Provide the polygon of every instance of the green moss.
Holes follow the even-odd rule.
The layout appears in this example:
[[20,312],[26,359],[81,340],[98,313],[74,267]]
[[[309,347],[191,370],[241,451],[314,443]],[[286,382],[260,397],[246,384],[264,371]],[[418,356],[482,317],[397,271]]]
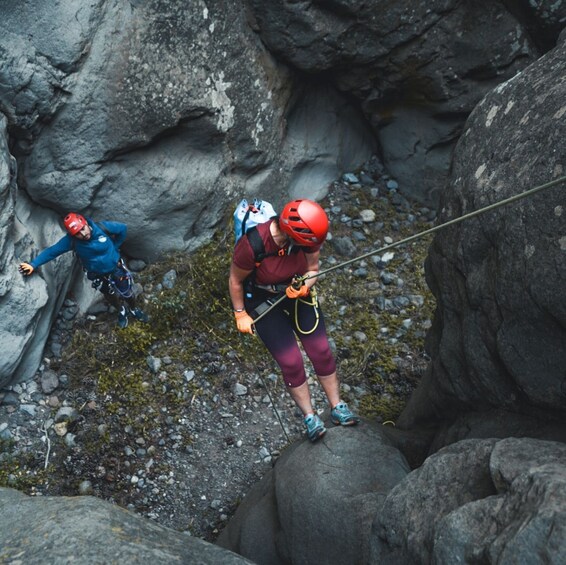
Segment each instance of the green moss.
[[[76,385],[91,383],[102,403],[102,408],[115,416],[117,426],[131,425],[140,434],[157,425],[166,406],[168,417],[180,416],[193,397],[209,393],[186,383],[182,373],[187,368],[206,374],[212,385],[223,376],[218,372],[208,371],[212,363],[224,364],[231,360],[243,371],[278,371],[259,339],[242,335],[236,330],[228,292],[228,277],[233,247],[232,226],[228,221],[226,230],[217,233],[212,240],[192,254],[176,253],[164,257],[135,277],[151,297],[144,307],[150,316],[150,324],[131,323],[126,330],[108,329],[110,321],[87,321],[75,331],[72,344],[65,349],[61,369],[81,380]],[[394,290],[378,284],[380,271],[367,259],[368,280],[360,279],[352,274],[360,265],[355,263],[320,279],[317,285],[332,338],[336,344],[339,374],[342,381],[353,385],[362,384],[370,392],[361,402],[361,412],[368,417],[390,418],[399,412],[409,393],[406,387],[399,389],[399,359],[410,353],[416,357],[424,348],[424,336],[411,328],[403,328],[403,320],[410,317],[416,323],[431,317],[433,300],[424,280],[424,261],[431,237],[397,250],[389,269],[401,271],[407,285],[404,294],[419,294],[425,297],[424,307],[408,306],[403,313],[383,312],[378,307],[379,300],[394,295]],[[394,233],[392,223],[398,219],[398,214],[385,198],[374,199],[367,190],[352,191],[352,201],[343,210],[352,217],[363,207],[372,208],[385,225],[383,233]],[[153,353],[162,357],[169,356],[172,362],[153,375],[147,364],[147,356]],[[176,285],[171,289],[158,287],[166,273],[172,269],[177,273]],[[333,229],[333,236],[351,235],[351,228],[337,222]],[[373,250],[371,237],[381,237],[365,229],[368,236],[367,250]],[[395,232],[396,240],[413,234],[402,230]],[[402,254],[408,251],[413,259],[405,265]],[[367,341],[355,338],[355,331],[367,335]],[[331,243],[322,256],[332,253]]]
[[369,418],[378,420],[382,422],[395,422],[401,413],[405,405],[405,399],[403,399],[391,394],[387,394],[377,395],[373,394],[362,397],[360,404],[360,413]]
[[4,457],[0,465],[0,487],[12,488],[30,494],[36,489],[41,488],[46,482],[51,471],[50,466],[46,469],[35,460],[34,456],[29,453],[13,452],[13,442],[0,441],[0,453],[4,453]]
[[116,332],[116,353],[120,355],[125,355],[131,362],[148,354],[151,346],[157,341],[155,330],[153,326],[148,324],[134,324],[129,324],[127,328]]

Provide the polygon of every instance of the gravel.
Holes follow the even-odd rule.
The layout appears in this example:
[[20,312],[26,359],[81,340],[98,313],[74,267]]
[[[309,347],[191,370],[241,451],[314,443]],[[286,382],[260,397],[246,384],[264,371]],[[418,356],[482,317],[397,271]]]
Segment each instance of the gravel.
[[[160,343],[145,358],[148,407],[143,426],[123,408],[111,412],[107,399],[97,388],[97,378],[85,367],[82,373],[61,362],[61,356],[73,357],[71,335],[78,329],[100,333],[102,341],[112,334],[114,316],[99,307],[86,317],[79,315],[77,305],[70,296],[64,302],[45,349],[43,362],[34,379],[0,391],[0,483],[34,495],[95,495],[165,525],[213,542],[252,485],[270,469],[288,444],[304,438],[301,417],[278,377],[277,369],[268,357],[243,363],[238,355],[211,347],[204,336],[194,360],[180,362]],[[417,345],[408,345],[395,358],[396,370],[388,372],[396,392],[408,397],[427,361],[421,346],[431,321],[421,310],[430,297],[418,291],[422,286],[422,265],[415,265],[412,255],[401,249],[375,256],[352,265],[343,275],[351,288],[361,284],[366,316],[392,315],[400,320],[395,330],[383,322],[374,335],[355,327],[344,336],[346,322],[353,314],[357,304],[343,297],[337,283],[320,296],[337,315],[328,319],[331,340],[337,351],[344,396],[355,410],[359,410],[368,394],[391,395],[391,383],[375,384],[365,367],[352,369],[350,347],[370,347],[377,339],[390,346],[403,342],[408,331],[417,337]],[[374,159],[363,171],[346,174],[332,185],[324,205],[329,212],[333,232],[323,253],[323,269],[400,239],[404,230],[414,233],[430,226],[434,216],[430,209],[411,204],[399,193],[396,181],[387,177]],[[326,408],[324,397],[313,375],[309,375],[309,383],[316,407],[322,413]],[[158,288],[175,288],[178,273],[169,269]],[[391,216],[386,221],[382,215],[385,208]],[[173,392],[179,401],[170,403]]]

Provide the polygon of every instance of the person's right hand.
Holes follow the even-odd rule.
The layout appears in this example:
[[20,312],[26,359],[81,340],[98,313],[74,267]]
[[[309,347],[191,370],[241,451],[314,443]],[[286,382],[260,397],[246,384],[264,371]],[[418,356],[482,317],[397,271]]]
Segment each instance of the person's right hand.
[[254,322],[253,318],[245,311],[239,312],[234,312],[237,328],[240,332],[245,333],[254,334],[253,324]]
[[310,291],[309,287],[303,283],[304,284],[297,289],[292,285],[288,286],[285,291],[288,298],[293,299],[302,298],[307,297]]
[[20,263],[20,264],[18,269],[20,273],[26,276],[30,276],[34,271],[34,267],[28,263],[24,262]]

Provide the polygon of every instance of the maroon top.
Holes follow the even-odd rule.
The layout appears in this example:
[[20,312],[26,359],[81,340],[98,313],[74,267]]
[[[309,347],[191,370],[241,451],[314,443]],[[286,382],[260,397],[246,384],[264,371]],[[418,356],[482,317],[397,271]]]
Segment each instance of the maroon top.
[[[298,252],[294,252],[288,255],[265,257],[256,271],[255,279],[258,284],[267,285],[285,283],[290,283],[294,275],[303,275],[308,269],[305,253],[313,253],[319,250],[321,245],[306,248],[302,247]],[[233,257],[234,264],[241,269],[249,271],[255,269],[254,253],[247,237],[242,237],[235,246]],[[257,230],[263,242],[266,253],[277,253],[280,249],[273,239],[269,227],[272,222],[266,222],[257,226]]]

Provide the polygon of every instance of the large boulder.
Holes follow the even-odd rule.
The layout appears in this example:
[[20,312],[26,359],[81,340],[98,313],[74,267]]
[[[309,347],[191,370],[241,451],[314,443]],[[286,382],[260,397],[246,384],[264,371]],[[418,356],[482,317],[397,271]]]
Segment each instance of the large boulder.
[[365,422],[355,428],[330,427],[324,437],[314,445],[306,441],[295,444],[284,452],[273,468],[248,494],[218,540],[219,544],[251,559],[258,564],[273,565],[292,563],[365,563],[369,555],[369,539],[372,522],[388,492],[409,473],[408,464],[399,451],[392,447],[380,427]]
[[132,254],[152,258],[164,250],[193,248],[226,216],[226,206],[241,192],[261,194],[279,203],[295,193],[316,198],[322,196],[338,171],[359,165],[370,156],[375,144],[360,115],[335,91],[298,83],[292,74],[271,57],[248,26],[243,5],[228,1],[180,3],[169,0],[93,2],[86,6],[75,0],[56,10],[36,0],[25,4],[24,10],[12,3],[0,7],[0,27],[7,28],[0,45],[6,54],[0,81],[1,106],[10,117],[16,157],[21,161],[20,184],[37,204],[63,212],[72,209],[87,210],[98,218],[122,219],[129,225],[131,237],[126,246]]
[[[361,165],[375,150],[374,136],[360,113],[338,90],[301,80],[271,57],[249,26],[243,5],[228,1],[179,3],[170,0],[89,2],[74,0],[56,6],[33,0],[22,5],[4,2],[0,8],[0,109],[8,117],[8,137],[3,129],[0,161],[9,162],[14,155],[18,162],[17,186],[3,173],[2,194],[9,196],[2,208],[10,218],[0,225],[0,239],[15,253],[3,256],[5,287],[14,291],[4,302],[9,339],[3,341],[5,361],[0,367],[0,385],[30,377],[37,368],[54,315],[73,279],[71,254],[41,268],[25,285],[16,271],[17,263],[32,258],[63,235],[59,218],[70,210],[81,211],[95,218],[127,222],[129,233],[123,248],[127,255],[151,260],[170,250],[191,250],[203,243],[220,223],[226,221],[240,196],[259,194],[279,205],[291,197],[321,198],[341,171]],[[16,294],[17,287],[29,291]]]
[[[442,230],[434,240],[427,263],[427,279],[437,299],[435,321],[429,336],[431,366],[398,423],[409,428],[426,421],[450,420],[467,411],[483,411],[498,408],[563,423],[566,412],[566,378],[563,370],[566,365],[566,304],[562,298],[566,277],[565,186],[563,182],[530,197]],[[456,149],[450,190],[446,195],[440,222],[447,221],[566,175],[564,141],[566,134],[566,84],[563,79],[566,68],[566,43],[562,43],[527,69],[489,94],[472,113]]]
[[[47,292],[50,285],[65,289],[71,279],[66,271],[71,263],[70,258],[63,258],[56,264],[59,268],[48,272],[44,278],[34,277],[28,281],[19,274],[17,268],[18,264],[17,260],[32,243],[27,226],[34,222],[33,212],[38,210],[22,195],[17,194],[16,176],[17,168],[15,159],[8,150],[7,119],[0,113],[0,307],[2,314],[0,318],[0,342],[2,346],[2,353],[0,357],[0,389],[22,376],[33,374],[40,362],[43,346],[47,338],[51,324],[51,320],[61,301],[61,296]],[[46,222],[36,228],[37,238],[42,242],[54,237],[59,230],[55,222],[46,214]]]
[[445,448],[429,458],[421,468],[411,473],[390,492],[375,520],[371,542],[371,562],[386,565],[402,563],[450,565],[454,563],[520,563],[526,565],[544,563],[560,564],[566,561],[566,547],[563,542],[566,535],[566,446],[558,443],[526,439],[485,440],[466,440]]
[[[332,83],[358,100],[379,139],[386,168],[398,179],[403,190],[426,202],[436,202],[447,181],[452,150],[461,132],[465,119],[482,97],[495,86],[535,60],[539,53],[530,38],[541,26],[542,10],[522,19],[510,11],[514,2],[461,2],[457,0],[435,0],[431,2],[392,2],[385,0],[353,0],[290,2],[283,0],[247,0],[251,7],[262,39],[273,53],[291,66]],[[556,39],[559,32],[555,29],[545,37]],[[529,34],[522,21],[529,21]]]
[[109,503],[90,497],[29,497],[15,490],[0,488],[0,562],[36,565],[47,563],[74,563],[78,565],[89,565],[115,563],[128,564],[141,564],[170,563],[223,565],[250,564],[248,560],[204,541],[159,525]]
[[[522,438],[526,437],[544,440],[550,440],[566,444],[566,427],[562,420],[553,420],[543,419],[502,409],[494,409],[480,412],[474,411],[461,413],[454,421],[446,422],[433,432],[433,437],[428,446],[428,454],[434,453],[443,447],[468,438],[504,438],[513,437]],[[395,431],[413,436],[412,433],[395,428]],[[401,451],[407,456],[404,449],[400,446]]]

